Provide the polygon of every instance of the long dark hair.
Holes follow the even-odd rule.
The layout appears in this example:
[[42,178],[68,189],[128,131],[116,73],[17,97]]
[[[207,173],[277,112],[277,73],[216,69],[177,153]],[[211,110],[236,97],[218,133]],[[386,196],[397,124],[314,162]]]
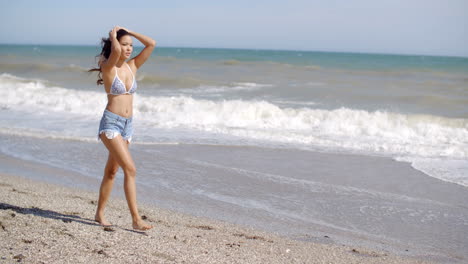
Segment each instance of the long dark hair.
[[[102,38],[101,43],[102,48],[101,53],[96,56],[97,59],[98,57],[98,68],[93,68],[89,70],[87,71],[89,72],[99,71],[98,76],[97,85],[102,85],[103,81],[101,73],[102,73],[101,68],[101,64],[103,61],[108,59],[111,53],[111,42],[110,38]],[[117,41],[120,41],[121,37],[122,37],[130,34],[126,31],[127,30],[121,29],[117,31],[117,36],[116,34]]]

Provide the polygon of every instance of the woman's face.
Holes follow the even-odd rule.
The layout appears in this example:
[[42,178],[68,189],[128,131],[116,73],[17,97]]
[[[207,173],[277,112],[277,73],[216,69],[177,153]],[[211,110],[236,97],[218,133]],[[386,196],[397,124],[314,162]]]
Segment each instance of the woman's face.
[[122,56],[126,59],[130,58],[131,55],[133,50],[133,46],[132,39],[129,35],[125,35],[120,38],[119,42],[121,46],[121,56]]

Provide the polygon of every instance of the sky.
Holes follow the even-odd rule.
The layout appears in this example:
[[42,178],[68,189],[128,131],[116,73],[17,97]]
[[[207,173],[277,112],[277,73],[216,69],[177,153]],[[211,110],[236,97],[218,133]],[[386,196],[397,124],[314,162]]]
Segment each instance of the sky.
[[156,40],[159,46],[170,47],[197,47],[220,48],[272,49],[350,52],[428,55],[459,56],[468,57],[468,0],[286,0],[246,0],[226,1],[218,0],[166,1],[120,0],[108,1],[83,0],[77,1],[53,0],[0,0],[0,43],[15,44],[52,44],[99,45],[101,37],[106,37],[110,29],[115,25],[123,26],[140,33],[150,36]]

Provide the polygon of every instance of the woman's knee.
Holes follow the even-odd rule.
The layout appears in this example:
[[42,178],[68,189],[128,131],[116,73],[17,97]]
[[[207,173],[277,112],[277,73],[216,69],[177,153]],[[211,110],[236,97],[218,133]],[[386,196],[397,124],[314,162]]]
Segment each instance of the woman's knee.
[[116,176],[119,167],[117,166],[115,167],[106,167],[105,170],[105,176],[109,179],[113,180]]
[[136,176],[136,169],[135,165],[131,164],[124,166],[123,170],[125,175],[132,176],[132,177]]

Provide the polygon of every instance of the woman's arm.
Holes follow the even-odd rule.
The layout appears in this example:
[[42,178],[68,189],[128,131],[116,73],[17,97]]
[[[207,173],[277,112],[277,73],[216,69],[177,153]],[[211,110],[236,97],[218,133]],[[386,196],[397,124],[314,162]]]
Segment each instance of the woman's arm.
[[156,45],[156,41],[153,39],[149,37],[139,33],[128,30],[124,28],[122,29],[124,29],[128,32],[134,37],[142,43],[145,47],[137,56],[132,59],[137,69],[141,67],[146,61],[150,56],[152,52]]
[[121,48],[120,44],[117,39],[117,31],[121,29],[121,27],[115,26],[109,33],[109,38],[111,42],[111,52],[108,59],[104,62],[102,63],[101,68],[106,69],[104,70],[110,69],[115,66],[119,59],[121,54]]

